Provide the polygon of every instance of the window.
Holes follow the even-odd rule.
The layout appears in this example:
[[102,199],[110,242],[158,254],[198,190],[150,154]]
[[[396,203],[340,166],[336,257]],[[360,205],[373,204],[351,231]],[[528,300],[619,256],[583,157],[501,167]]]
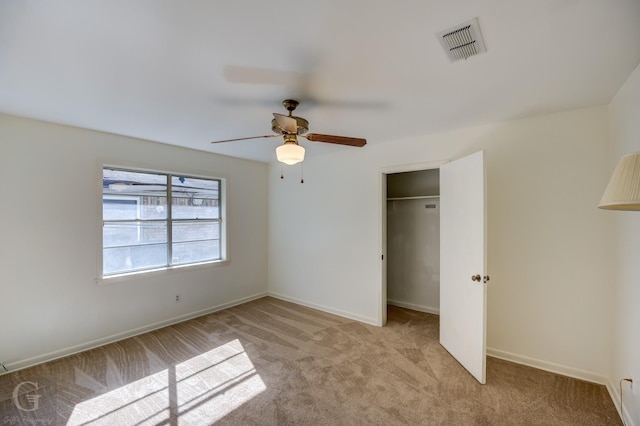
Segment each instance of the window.
[[103,237],[103,277],[133,272],[219,260],[223,260],[221,202],[221,180],[153,172],[137,171],[105,167],[102,176],[103,207],[102,211]]

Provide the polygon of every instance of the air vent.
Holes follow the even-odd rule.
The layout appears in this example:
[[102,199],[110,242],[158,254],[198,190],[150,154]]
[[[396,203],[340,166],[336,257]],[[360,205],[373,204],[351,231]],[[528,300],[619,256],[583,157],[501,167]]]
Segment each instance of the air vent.
[[477,18],[471,20],[438,33],[437,36],[442,46],[450,60],[452,62],[462,59],[466,59],[471,56],[486,52],[485,45],[481,35],[478,23]]

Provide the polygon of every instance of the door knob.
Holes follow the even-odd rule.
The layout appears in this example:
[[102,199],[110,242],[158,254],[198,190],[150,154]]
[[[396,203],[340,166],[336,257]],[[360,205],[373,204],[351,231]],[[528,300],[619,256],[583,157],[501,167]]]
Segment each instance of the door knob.
[[481,277],[478,273],[477,275],[473,275],[471,278],[473,282],[474,281],[480,282],[481,281]]

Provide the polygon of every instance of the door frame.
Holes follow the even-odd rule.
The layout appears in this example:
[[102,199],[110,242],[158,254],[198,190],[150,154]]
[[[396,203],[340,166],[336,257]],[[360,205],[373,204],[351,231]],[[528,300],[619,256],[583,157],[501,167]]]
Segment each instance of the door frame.
[[397,173],[437,169],[452,160],[440,160],[428,162],[405,164],[382,167],[379,171],[379,184],[381,201],[379,211],[379,230],[380,232],[379,239],[381,258],[381,282],[379,292],[379,309],[377,321],[379,326],[386,326],[387,318],[387,227],[387,175]]

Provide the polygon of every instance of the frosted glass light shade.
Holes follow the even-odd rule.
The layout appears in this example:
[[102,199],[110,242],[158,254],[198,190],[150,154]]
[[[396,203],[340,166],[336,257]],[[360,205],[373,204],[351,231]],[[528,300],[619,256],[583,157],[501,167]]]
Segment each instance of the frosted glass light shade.
[[276,156],[278,161],[284,163],[288,165],[293,165],[300,162],[304,160],[305,149],[302,147],[294,143],[286,143],[281,145],[276,148]]
[[640,152],[630,154],[626,155],[621,158],[611,178],[598,207],[603,209],[618,210],[632,210],[636,211],[640,210]]

